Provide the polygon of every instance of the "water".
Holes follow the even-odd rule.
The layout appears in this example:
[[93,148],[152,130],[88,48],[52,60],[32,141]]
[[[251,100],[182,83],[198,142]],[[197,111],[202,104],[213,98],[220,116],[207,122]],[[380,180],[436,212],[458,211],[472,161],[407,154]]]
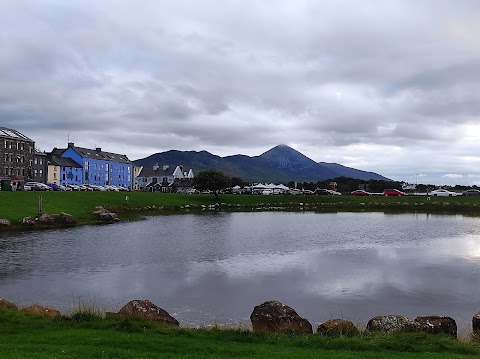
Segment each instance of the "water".
[[117,311],[131,299],[148,299],[166,310],[180,321],[182,326],[202,326],[216,323],[238,326],[248,325],[253,307],[267,300],[278,300],[290,306],[315,325],[332,318],[343,317],[363,326],[374,315],[400,314],[412,317],[434,314],[452,316],[462,331],[469,331],[472,316],[480,309],[480,218],[447,215],[363,213],[320,213],[263,212],[259,213],[224,213],[190,214],[149,217],[144,221],[43,231],[0,234],[0,296],[24,306],[35,303],[54,306],[66,313],[80,302],[94,305],[104,310]]

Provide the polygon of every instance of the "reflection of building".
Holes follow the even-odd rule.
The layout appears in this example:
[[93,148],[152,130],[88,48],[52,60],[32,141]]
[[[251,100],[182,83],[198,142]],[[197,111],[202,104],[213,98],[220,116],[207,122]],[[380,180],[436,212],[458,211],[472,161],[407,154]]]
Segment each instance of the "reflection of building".
[[0,127],[0,178],[25,181],[33,179],[33,165],[35,142],[16,130],[3,127]]
[[185,169],[180,165],[175,167],[167,165],[160,167],[157,163],[152,167],[143,166],[140,172],[136,178],[139,186],[139,190],[146,190],[168,192],[174,192],[175,184],[177,184],[182,187],[189,187],[194,177],[193,170],[191,169]]

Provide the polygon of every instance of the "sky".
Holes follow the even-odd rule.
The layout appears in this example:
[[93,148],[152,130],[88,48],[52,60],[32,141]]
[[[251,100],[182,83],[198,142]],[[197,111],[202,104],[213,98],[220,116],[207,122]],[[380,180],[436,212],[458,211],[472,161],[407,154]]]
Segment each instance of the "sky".
[[279,144],[286,144],[316,161],[331,162],[378,173],[394,180],[443,185],[480,185],[480,1],[474,0],[330,0],[189,0],[81,0],[0,0],[0,126],[17,129],[35,141],[40,150],[66,147],[68,141],[87,148],[101,147],[105,151],[125,154],[132,160],[173,149],[185,151],[202,150],[221,156],[240,154],[256,156]]

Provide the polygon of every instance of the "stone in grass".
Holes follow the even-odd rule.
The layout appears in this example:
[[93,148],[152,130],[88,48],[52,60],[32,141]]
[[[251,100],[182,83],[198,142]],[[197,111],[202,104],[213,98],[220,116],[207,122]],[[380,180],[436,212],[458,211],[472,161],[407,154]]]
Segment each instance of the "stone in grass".
[[148,300],[132,300],[123,307],[120,310],[117,314],[119,316],[127,316],[139,317],[151,321],[157,322],[168,325],[173,326],[179,326],[179,322],[174,318],[166,311],[164,309],[160,308]]
[[342,319],[331,319],[319,325],[316,332],[318,334],[328,336],[346,336],[348,337],[358,335],[359,331],[351,321]]
[[21,220],[20,221],[21,224],[27,226],[33,226],[35,225],[35,221],[33,217],[28,216],[26,217],[25,217]]
[[25,308],[22,308],[21,311],[28,314],[37,315],[41,315],[46,317],[53,318],[61,316],[61,314],[57,309],[50,307],[45,307],[35,304]]
[[0,308],[5,308],[13,310],[18,310],[18,309],[17,305],[12,302],[9,301],[4,299],[0,298]]
[[472,326],[473,334],[476,335],[480,335],[480,312],[479,312],[473,316],[472,321]]
[[285,332],[289,333],[291,332],[303,334],[312,334],[312,325],[308,320],[299,316],[294,309],[277,301],[267,301],[258,306],[255,306],[253,311],[250,317],[254,333],[255,332]]
[[367,324],[366,330],[369,332],[391,333],[396,332],[414,332],[419,330],[419,324],[404,316],[394,315],[388,315],[386,316],[377,316],[369,320]]
[[415,319],[415,322],[418,323],[419,327],[421,331],[430,333],[435,334],[445,334],[457,337],[457,326],[455,320],[450,317],[433,315],[431,316],[420,316]]

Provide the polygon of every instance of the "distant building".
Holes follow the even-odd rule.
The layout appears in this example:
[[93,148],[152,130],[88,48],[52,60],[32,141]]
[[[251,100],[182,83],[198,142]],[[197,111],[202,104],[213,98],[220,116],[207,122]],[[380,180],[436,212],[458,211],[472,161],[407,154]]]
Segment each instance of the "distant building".
[[47,160],[47,154],[43,152],[41,152],[35,151],[34,155],[33,172],[33,178],[34,182],[47,183],[48,176],[47,175],[48,171]]
[[175,166],[166,165],[160,166],[156,163],[154,166],[146,167],[148,166],[143,166],[139,174],[136,178],[139,186],[139,190],[150,191],[175,192],[174,188],[183,187],[190,187],[194,177],[193,169],[184,169],[184,167],[180,165]]
[[62,153],[66,150],[64,149],[55,149],[51,153],[47,154],[48,162],[48,182],[58,184],[56,185],[77,184],[75,185],[83,184],[82,180],[83,176],[83,169],[81,165],[70,158],[66,157],[62,157]]
[[4,179],[30,181],[33,180],[33,166],[35,142],[26,136],[16,130],[3,127],[0,127],[0,178]]
[[77,179],[71,166],[72,174],[68,173],[67,179],[76,181],[67,183],[79,184],[83,183],[99,185],[112,185],[121,186],[133,190],[133,164],[126,155],[106,152],[100,148],[90,149],[79,147],[70,142],[65,150],[61,154],[61,158],[69,158],[82,167],[82,176]]

